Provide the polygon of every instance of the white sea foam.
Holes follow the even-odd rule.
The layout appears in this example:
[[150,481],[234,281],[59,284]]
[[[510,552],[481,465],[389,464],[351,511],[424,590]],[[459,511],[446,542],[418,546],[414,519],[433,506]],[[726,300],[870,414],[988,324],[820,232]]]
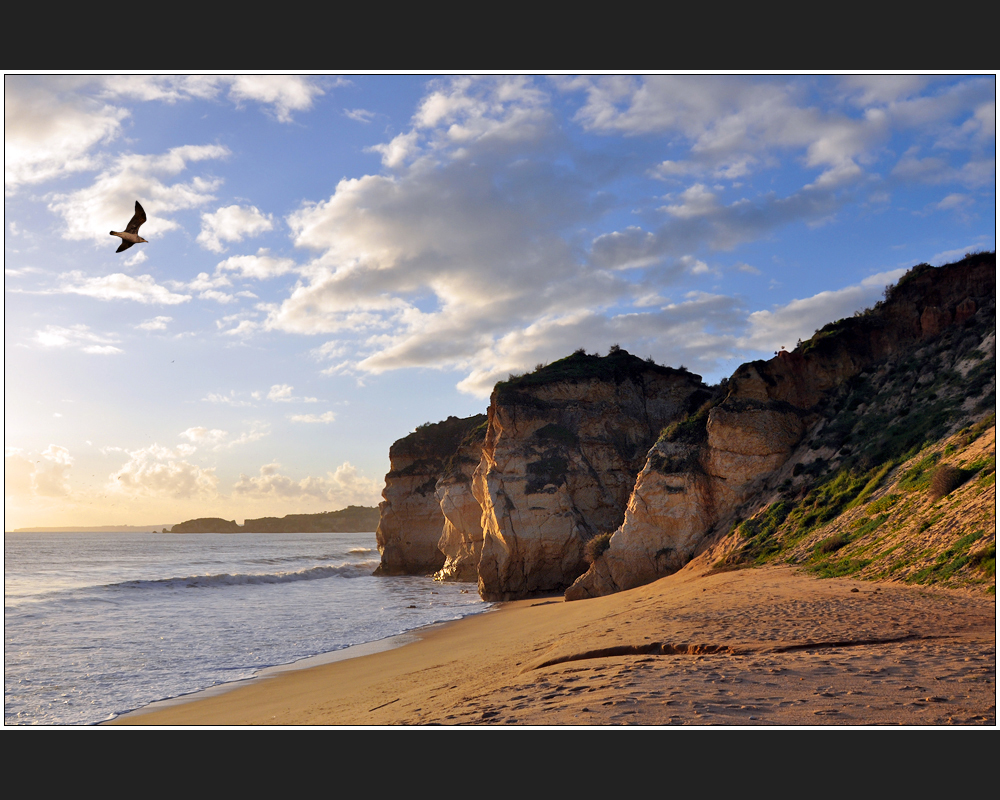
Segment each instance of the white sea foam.
[[106,588],[149,589],[212,588],[223,586],[274,584],[339,577],[345,578],[369,577],[380,562],[367,561],[362,563],[312,567],[292,572],[199,575],[150,580],[137,580],[111,584]]

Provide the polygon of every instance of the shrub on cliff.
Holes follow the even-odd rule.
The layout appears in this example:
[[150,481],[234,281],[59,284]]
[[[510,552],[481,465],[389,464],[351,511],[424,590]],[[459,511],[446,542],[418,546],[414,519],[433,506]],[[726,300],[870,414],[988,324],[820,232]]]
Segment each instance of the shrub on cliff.
[[938,467],[932,476],[928,492],[930,499],[935,502],[949,494],[964,483],[974,473],[970,470],[962,469],[946,464]]
[[599,558],[610,548],[610,540],[613,534],[612,532],[609,532],[600,534],[588,540],[585,546],[585,551],[584,556],[587,563],[592,564]]

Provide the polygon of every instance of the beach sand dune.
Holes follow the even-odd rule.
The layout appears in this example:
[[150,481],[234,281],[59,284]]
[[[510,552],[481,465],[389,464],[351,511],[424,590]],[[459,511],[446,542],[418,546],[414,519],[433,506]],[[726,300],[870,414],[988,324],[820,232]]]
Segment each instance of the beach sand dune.
[[277,675],[207,698],[120,718],[114,724],[189,725],[519,725],[531,726],[680,725],[996,725],[996,598],[975,593],[840,579],[820,580],[786,566],[707,574],[693,566],[647,586],[610,596],[570,603],[556,597],[511,602],[485,614],[421,631],[415,643],[375,654]]

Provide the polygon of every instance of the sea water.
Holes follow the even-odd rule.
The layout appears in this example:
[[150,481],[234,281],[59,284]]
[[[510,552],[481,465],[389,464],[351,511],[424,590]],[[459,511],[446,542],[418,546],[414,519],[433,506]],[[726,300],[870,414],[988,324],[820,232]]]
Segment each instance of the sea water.
[[4,544],[5,600],[4,639],[5,725],[95,724],[159,700],[181,696],[221,684],[251,678],[262,669],[391,637],[432,623],[451,620],[486,610],[473,584],[439,583],[427,577],[372,577],[379,562],[374,533],[226,534],[85,533],[6,533]]

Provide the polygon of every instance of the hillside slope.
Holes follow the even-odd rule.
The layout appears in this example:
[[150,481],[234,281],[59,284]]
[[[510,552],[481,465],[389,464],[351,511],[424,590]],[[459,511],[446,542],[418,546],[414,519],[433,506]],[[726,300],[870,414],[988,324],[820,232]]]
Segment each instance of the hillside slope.
[[[824,326],[811,339],[770,360],[745,363],[695,415],[664,430],[638,478],[623,525],[600,542],[589,571],[568,590],[567,599],[580,599],[630,588],[669,574],[709,549],[722,569],[759,564],[779,558],[806,559],[800,548],[823,546],[822,562],[845,547],[829,574],[852,574],[867,565],[871,574],[907,569],[931,581],[965,568],[978,570],[969,580],[990,582],[996,518],[969,511],[974,526],[948,525],[954,535],[939,536],[908,548],[895,542],[896,530],[885,517],[897,501],[890,488],[898,476],[903,490],[921,488],[918,478],[942,460],[940,484],[950,464],[976,488],[974,507],[995,505],[995,443],[990,414],[995,414],[995,254],[978,253],[940,269],[918,264],[886,292],[886,299],[874,308]],[[874,546],[874,536],[894,539],[880,548],[914,553],[906,564],[872,563],[858,549]],[[845,517],[836,531],[829,526],[842,515],[874,500],[883,501],[863,518]],[[975,447],[976,456],[962,456],[972,441],[945,442],[960,430],[985,440]],[[968,561],[947,570],[933,565],[963,557],[971,542],[980,542]],[[966,514],[952,503],[946,516],[953,519]],[[954,496],[972,503],[973,488]],[[918,509],[905,502],[899,507],[912,516]]]

